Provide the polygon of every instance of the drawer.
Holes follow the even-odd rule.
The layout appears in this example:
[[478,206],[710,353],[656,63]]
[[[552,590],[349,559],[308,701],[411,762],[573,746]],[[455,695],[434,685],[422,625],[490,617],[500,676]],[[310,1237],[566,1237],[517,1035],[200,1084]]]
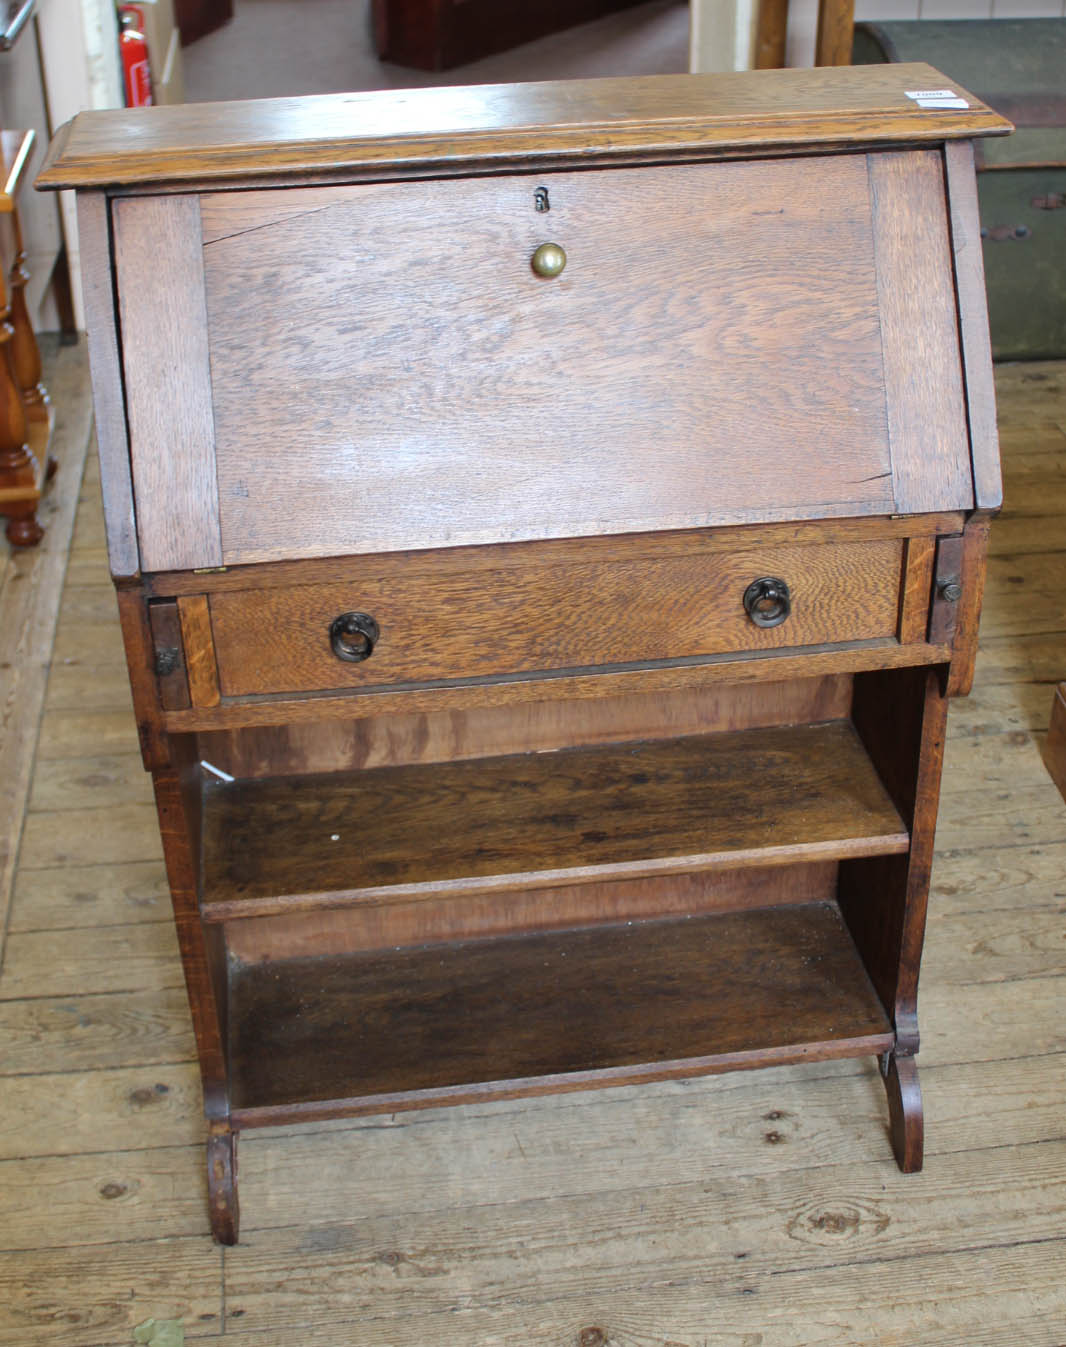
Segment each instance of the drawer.
[[[349,579],[302,585],[216,592],[209,601],[222,695],[233,697],[535,673],[890,637],[897,632],[903,546],[900,540],[804,545],[756,545],[729,552],[694,546],[674,551],[639,540],[620,540],[606,559],[541,560],[542,548],[509,549],[512,558],[495,566],[488,551],[474,559],[455,552],[435,566],[385,558]],[[372,618],[378,633],[370,656],[357,662],[334,653],[331,627],[348,613]],[[747,588],[763,578],[785,581],[791,611],[775,625],[759,625],[744,606]],[[357,656],[366,650],[363,637],[336,630],[340,651]],[[767,617],[777,617],[771,595]]]
[[[259,190],[117,200],[115,214],[125,380],[142,567],[149,572],[793,520],[910,514],[972,507],[973,494],[940,154],[917,152],[736,162]],[[532,258],[549,241],[566,252],[565,269],[551,278],[534,273]]]

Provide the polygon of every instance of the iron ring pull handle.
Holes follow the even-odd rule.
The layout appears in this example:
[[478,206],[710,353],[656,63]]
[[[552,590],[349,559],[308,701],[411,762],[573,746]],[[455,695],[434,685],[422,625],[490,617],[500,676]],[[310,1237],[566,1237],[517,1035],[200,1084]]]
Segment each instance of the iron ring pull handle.
[[380,636],[380,629],[375,619],[368,614],[354,611],[341,614],[334,619],[329,628],[330,643],[334,655],[343,661],[355,663],[362,662],[370,657]]
[[755,625],[766,628],[780,625],[789,617],[791,610],[791,596],[788,584],[784,580],[774,577],[762,577],[749,584],[743,596],[743,603],[748,615]]

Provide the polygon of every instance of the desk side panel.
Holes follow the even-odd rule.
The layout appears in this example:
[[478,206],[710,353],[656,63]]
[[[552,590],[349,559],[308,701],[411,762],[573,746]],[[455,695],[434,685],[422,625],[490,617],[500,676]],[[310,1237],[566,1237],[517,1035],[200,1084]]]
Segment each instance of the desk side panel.
[[938,151],[926,151],[870,154],[869,167],[877,264],[879,311],[884,357],[885,394],[891,444],[893,487],[897,512],[909,514],[973,507],[974,496],[942,158]]
[[981,510],[998,510],[1002,503],[1002,486],[992,360],[973,147],[969,141],[945,145],[944,158],[950,205],[950,216],[971,441],[976,504]]
[[93,393],[95,428],[101,468],[101,480],[110,569],[115,579],[128,579],[138,575],[139,560],[113,281],[108,199],[100,192],[81,192],[77,203],[82,282]]
[[222,561],[215,466],[215,442],[204,291],[199,197],[190,195],[117,200],[112,207],[128,422],[142,566],[147,571],[218,566]]

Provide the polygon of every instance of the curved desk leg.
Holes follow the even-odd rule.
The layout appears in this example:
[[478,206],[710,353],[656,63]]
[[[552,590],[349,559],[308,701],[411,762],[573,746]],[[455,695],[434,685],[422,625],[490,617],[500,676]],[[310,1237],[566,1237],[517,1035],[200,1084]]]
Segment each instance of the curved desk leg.
[[216,1243],[233,1246],[239,1240],[239,1204],[237,1182],[237,1132],[226,1131],[209,1135],[207,1143],[207,1169],[209,1206],[212,1234]]
[[923,1166],[924,1132],[923,1108],[917,1067],[913,1056],[898,1056],[894,1053],[888,1053],[881,1058],[881,1069],[888,1097],[892,1146],[899,1168],[905,1173],[919,1172]]

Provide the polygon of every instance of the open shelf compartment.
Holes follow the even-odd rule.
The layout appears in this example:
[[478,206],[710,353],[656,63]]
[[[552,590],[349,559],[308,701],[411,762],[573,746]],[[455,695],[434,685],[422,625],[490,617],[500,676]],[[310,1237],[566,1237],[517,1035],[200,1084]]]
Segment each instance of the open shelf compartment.
[[479,895],[591,882],[900,853],[908,850],[909,834],[850,721],[836,721],[359,771],[208,782],[203,792],[201,904],[205,920],[216,922],[333,906]]
[[834,902],[820,902],[693,917],[248,964],[229,961],[230,1090],[233,1119],[242,1126],[304,1118],[383,1111],[663,1078],[808,1059],[874,1054],[892,1047],[893,1030]]

